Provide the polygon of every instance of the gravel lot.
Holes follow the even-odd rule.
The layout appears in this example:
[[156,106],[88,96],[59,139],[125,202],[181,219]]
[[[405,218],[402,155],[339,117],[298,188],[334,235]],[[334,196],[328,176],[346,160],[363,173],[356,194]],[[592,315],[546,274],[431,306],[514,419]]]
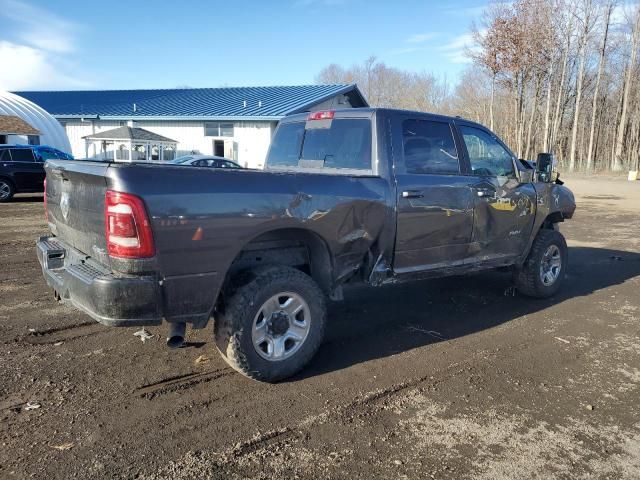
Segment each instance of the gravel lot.
[[348,291],[348,301],[331,307],[327,340],[307,371],[285,383],[270,385],[247,380],[226,366],[211,341],[211,329],[190,333],[188,347],[173,352],[164,346],[165,328],[149,328],[154,337],[143,344],[132,329],[106,328],[68,306],[56,303],[45,285],[35,255],[34,239],[45,230],[41,197],[25,196],[0,208],[0,478],[146,478],[151,479],[234,478],[640,478],[640,186],[618,178],[573,178],[567,182],[577,195],[576,217],[560,227],[570,243],[570,264],[566,286],[555,299],[536,301],[509,292],[509,274],[496,272],[368,290]]

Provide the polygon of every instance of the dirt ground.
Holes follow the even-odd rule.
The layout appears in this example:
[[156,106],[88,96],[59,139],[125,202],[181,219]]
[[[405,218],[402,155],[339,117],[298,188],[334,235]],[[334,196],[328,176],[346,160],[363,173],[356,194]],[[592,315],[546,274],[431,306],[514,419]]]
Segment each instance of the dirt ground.
[[70,307],[56,303],[42,280],[34,249],[34,239],[45,230],[41,197],[25,196],[0,208],[0,478],[143,478],[147,479],[240,478],[457,478],[640,478],[640,182],[630,183],[620,178],[572,178],[566,182],[578,196],[576,217],[561,226],[570,246],[570,264],[565,287],[557,297],[539,302],[509,292],[509,273],[496,272],[373,289],[347,291],[348,301],[331,306],[327,340],[310,366],[300,376],[274,386],[246,379],[226,366],[211,341],[211,329],[190,333],[188,346],[174,352],[163,346],[167,328],[149,328],[154,337],[144,344],[132,329],[106,328]]

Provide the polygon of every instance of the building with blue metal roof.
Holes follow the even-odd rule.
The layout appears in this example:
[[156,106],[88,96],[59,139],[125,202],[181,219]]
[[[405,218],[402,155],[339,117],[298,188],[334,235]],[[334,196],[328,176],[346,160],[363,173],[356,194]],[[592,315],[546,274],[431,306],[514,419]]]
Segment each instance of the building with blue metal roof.
[[86,143],[84,137],[127,125],[137,127],[177,141],[176,151],[171,153],[173,157],[192,152],[229,157],[248,167],[261,168],[274,129],[278,120],[287,115],[301,112],[335,108],[364,107],[369,104],[355,85],[335,85],[166,89],[150,90],[57,91],[31,91],[13,92],[46,110],[64,126],[70,141],[73,155],[78,158],[98,156],[102,153]]

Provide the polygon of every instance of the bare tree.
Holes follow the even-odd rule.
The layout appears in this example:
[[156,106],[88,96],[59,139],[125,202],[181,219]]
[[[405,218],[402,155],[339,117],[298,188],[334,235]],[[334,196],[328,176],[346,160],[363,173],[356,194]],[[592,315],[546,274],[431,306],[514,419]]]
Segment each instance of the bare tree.
[[565,99],[566,95],[565,83],[566,81],[573,34],[573,27],[574,23],[573,12],[571,12],[563,26],[566,27],[565,32],[565,42],[562,54],[562,59],[561,63],[562,67],[561,74],[557,91],[555,109],[550,135],[548,150],[554,153],[557,149],[556,146],[558,139],[558,135],[561,124],[561,108]]
[[331,64],[321,70],[316,77],[316,83],[327,84],[354,83],[354,78],[344,69],[340,66],[336,64]]
[[617,128],[617,137],[615,145],[615,150],[612,167],[614,171],[622,169],[623,155],[627,122],[627,116],[630,92],[632,82],[633,72],[635,67],[640,39],[640,5],[635,7],[630,49],[631,47],[630,57],[626,68],[625,85],[623,90],[621,110],[620,116]]
[[598,65],[598,71],[595,84],[592,102],[592,112],[587,157],[586,170],[591,171],[593,167],[594,144],[595,138],[595,131],[598,108],[598,97],[606,59],[606,53],[607,43],[612,14],[616,4],[615,0],[608,0],[603,18],[603,30],[602,41],[600,45],[600,55]]
[[390,67],[373,57],[349,67],[331,64],[319,73],[317,81],[325,83],[358,83],[372,106],[393,107],[463,116],[488,125],[509,144],[518,155],[528,158],[542,149],[557,154],[563,168],[583,169],[636,168],[640,159],[640,71],[638,58],[640,45],[640,6],[638,2],[626,23],[615,23],[621,3],[616,5],[617,0],[515,0],[488,6],[480,28],[471,27],[476,45],[467,52],[473,61],[451,90],[445,81],[430,73],[408,71]]
[[505,47],[504,42],[509,19],[509,13],[506,4],[498,3],[492,3],[483,14],[482,23],[483,29],[478,29],[475,24],[472,24],[472,33],[475,43],[480,48],[467,51],[468,55],[480,66],[487,69],[491,75],[491,90],[489,104],[489,118],[490,128],[494,130],[494,111],[496,84],[498,77],[506,68],[505,61]]
[[581,11],[582,15],[578,17],[578,21],[582,28],[581,28],[578,46],[579,66],[576,82],[576,95],[574,112],[569,162],[569,171],[575,170],[575,161],[577,145],[577,138],[583,86],[588,40],[594,24],[595,10],[595,6],[592,0],[582,0]]

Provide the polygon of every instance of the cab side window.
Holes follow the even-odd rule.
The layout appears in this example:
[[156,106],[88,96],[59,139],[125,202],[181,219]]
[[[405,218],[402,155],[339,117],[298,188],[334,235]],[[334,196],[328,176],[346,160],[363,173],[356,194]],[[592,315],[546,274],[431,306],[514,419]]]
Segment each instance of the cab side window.
[[512,154],[502,146],[493,135],[481,129],[465,126],[460,126],[460,130],[464,140],[468,153],[473,175],[490,176],[506,176],[511,177],[515,176]]
[[458,156],[451,128],[449,123],[436,121],[417,119],[407,119],[402,122],[402,132],[404,159],[406,172],[412,174],[458,174],[460,170]]
[[278,127],[277,133],[273,138],[268,155],[267,164],[279,166],[297,166],[299,161],[305,129],[305,122],[292,123],[283,124]]

